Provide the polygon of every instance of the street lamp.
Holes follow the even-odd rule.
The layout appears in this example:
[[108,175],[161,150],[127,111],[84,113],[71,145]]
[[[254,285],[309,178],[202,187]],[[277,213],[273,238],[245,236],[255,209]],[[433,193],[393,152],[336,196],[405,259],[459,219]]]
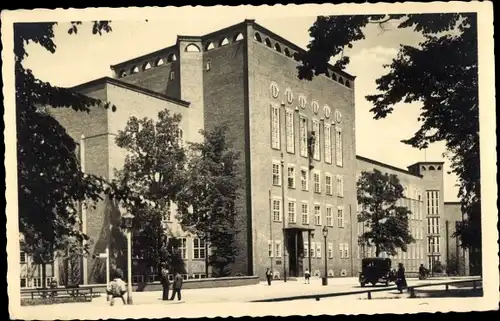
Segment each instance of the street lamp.
[[327,241],[328,231],[329,233],[327,226],[324,226],[322,230],[323,238],[324,236],[325,253],[324,258],[325,256],[324,263],[324,276],[322,281],[322,285],[326,286],[328,283],[327,274],[328,276],[327,269]]
[[311,239],[313,239],[315,234],[315,230],[310,230],[309,234],[308,243],[308,252],[309,250],[308,256],[308,260],[309,272],[312,273],[312,267],[311,250]]
[[132,224],[134,216],[128,212],[121,216],[126,226],[127,232],[127,286],[128,284],[127,291],[127,304],[133,304],[132,297],[132,245],[131,238]]

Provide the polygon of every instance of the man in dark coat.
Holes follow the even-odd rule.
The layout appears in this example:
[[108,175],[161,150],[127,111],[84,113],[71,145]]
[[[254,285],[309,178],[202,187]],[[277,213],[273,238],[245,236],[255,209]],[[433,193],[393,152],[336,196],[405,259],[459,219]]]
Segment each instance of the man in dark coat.
[[397,277],[396,283],[399,291],[401,294],[403,291],[403,289],[407,287],[407,284],[405,276],[405,269],[402,263],[400,263],[398,264]]
[[177,297],[180,302],[181,298],[181,291],[183,283],[183,279],[181,275],[177,272],[174,278],[172,291],[173,290],[170,300],[174,300],[175,295],[177,294]]
[[164,267],[163,266],[161,273],[161,282],[163,289],[162,300],[168,300],[169,298],[169,290],[170,282],[168,276],[169,271]]

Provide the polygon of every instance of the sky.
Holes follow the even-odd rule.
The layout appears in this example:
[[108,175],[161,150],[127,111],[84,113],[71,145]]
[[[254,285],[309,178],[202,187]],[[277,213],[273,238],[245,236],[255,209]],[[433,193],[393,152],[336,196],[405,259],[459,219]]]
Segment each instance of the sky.
[[[85,23],[80,27],[77,35],[69,35],[67,31],[70,25],[66,23],[59,23],[54,30],[57,49],[53,55],[36,44],[29,44],[28,49],[28,57],[25,61],[25,67],[30,68],[38,78],[57,86],[68,87],[106,76],[113,76],[109,66],[175,44],[177,35],[202,35],[241,22],[245,19],[255,19],[257,23],[301,47],[305,49],[310,39],[308,30],[315,20],[316,16],[304,16],[270,19],[268,14],[248,16],[240,10],[237,14],[213,16],[207,15],[201,22],[199,18],[184,15],[180,17],[168,16],[161,20],[113,20],[111,33],[95,37],[91,32],[91,23]],[[409,138],[417,131],[420,125],[417,121],[420,112],[418,104],[400,104],[394,108],[394,112],[385,119],[375,120],[369,110],[373,107],[365,100],[366,95],[376,93],[375,80],[388,71],[382,67],[396,57],[400,44],[417,46],[422,36],[410,30],[395,29],[395,24],[386,24],[382,30],[377,24],[370,24],[363,30],[367,38],[354,43],[354,47],[346,52],[352,60],[345,71],[356,76],[355,106],[356,110],[356,154],[404,169],[417,161],[445,161],[444,176],[445,189],[444,194],[444,201],[457,201],[456,176],[446,173],[450,171],[449,163],[442,155],[445,150],[444,143],[435,143],[424,152],[401,143],[401,140]]]

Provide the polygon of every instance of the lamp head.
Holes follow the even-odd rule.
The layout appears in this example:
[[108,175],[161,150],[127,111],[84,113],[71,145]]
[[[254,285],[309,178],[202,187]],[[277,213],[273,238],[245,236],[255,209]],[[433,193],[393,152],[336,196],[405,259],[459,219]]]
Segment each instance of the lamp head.
[[326,237],[327,237],[328,233],[328,229],[325,225],[322,230],[323,236]]

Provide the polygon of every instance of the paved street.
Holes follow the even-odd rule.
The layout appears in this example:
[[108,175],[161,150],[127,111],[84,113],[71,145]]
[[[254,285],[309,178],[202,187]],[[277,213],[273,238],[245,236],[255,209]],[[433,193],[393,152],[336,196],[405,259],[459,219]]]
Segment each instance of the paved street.
[[[131,317],[135,316],[152,317],[156,316],[181,317],[214,316],[220,315],[233,316],[245,316],[296,314],[325,314],[353,313],[353,304],[371,305],[378,303],[377,307],[386,306],[386,312],[398,308],[402,302],[407,310],[409,304],[421,310],[420,305],[424,299],[426,307],[438,309],[433,302],[440,299],[430,300],[423,296],[419,299],[407,300],[408,293],[399,294],[395,290],[373,293],[372,300],[367,300],[367,294],[351,295],[322,299],[318,302],[313,299],[295,301],[264,303],[254,303],[248,302],[253,300],[310,294],[357,291],[362,289],[357,282],[357,278],[347,278],[343,279],[331,279],[328,286],[321,286],[321,279],[313,279],[310,284],[304,284],[303,280],[286,282],[276,281],[270,286],[263,282],[256,285],[226,288],[198,289],[189,289],[183,291],[182,301],[160,301],[161,292],[138,292],[133,294],[134,306],[124,306],[117,300],[114,307],[110,307],[105,297],[97,298],[90,303],[71,303],[47,306],[22,307],[23,317],[35,315],[37,319],[99,318],[103,316],[116,317],[124,316]],[[444,282],[444,279],[419,281],[410,279],[407,284],[412,285]],[[426,288],[428,294],[432,289],[442,291],[444,286]],[[389,299],[403,299],[394,301]]]

